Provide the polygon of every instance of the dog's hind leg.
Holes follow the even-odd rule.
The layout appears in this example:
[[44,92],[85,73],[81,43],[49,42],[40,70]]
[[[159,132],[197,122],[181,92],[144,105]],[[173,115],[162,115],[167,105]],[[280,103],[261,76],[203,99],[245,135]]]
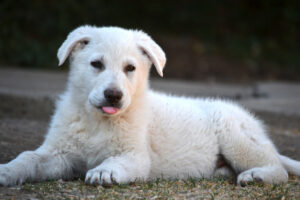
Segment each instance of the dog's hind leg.
[[263,128],[258,121],[250,117],[243,122],[242,120],[226,119],[222,124],[222,128],[218,132],[218,139],[220,150],[220,152],[229,163],[230,165],[238,175],[237,179],[237,183],[243,186],[250,182],[258,181],[268,183],[277,183],[286,182],[288,178],[288,173],[282,165],[275,147],[269,138],[265,134]]
[[57,155],[46,153],[41,152],[37,151],[26,151],[20,154],[17,158],[6,164],[0,164],[0,185],[4,186],[8,186],[19,185],[27,181],[38,181],[54,179],[65,178],[69,178],[72,174],[72,170],[70,165],[66,159],[63,155]]
[[272,164],[274,165],[266,165],[262,167],[258,167],[252,168],[243,172],[239,174],[237,179],[237,183],[242,186],[246,186],[248,183],[253,182],[272,183],[279,183],[286,182],[288,178],[288,175],[284,168],[283,169],[280,165],[276,165]]

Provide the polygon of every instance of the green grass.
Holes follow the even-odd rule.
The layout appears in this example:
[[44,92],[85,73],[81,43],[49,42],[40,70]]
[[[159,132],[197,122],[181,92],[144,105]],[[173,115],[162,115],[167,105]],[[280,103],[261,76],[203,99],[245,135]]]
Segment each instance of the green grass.
[[213,199],[300,199],[300,178],[292,176],[287,183],[278,185],[254,183],[246,187],[241,187],[234,184],[234,180],[218,178],[209,180],[205,179],[173,180],[161,180],[159,179],[144,183],[138,182],[134,183],[117,185],[107,188],[100,186],[86,186],[82,180],[68,181],[55,181],[32,184],[26,184],[19,189],[26,194],[34,194],[36,198],[51,199],[131,199]]

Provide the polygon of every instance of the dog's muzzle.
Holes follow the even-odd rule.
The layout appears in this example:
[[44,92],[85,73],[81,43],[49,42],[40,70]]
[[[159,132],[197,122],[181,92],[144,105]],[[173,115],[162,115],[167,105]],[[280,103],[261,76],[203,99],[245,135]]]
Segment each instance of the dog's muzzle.
[[96,107],[101,110],[103,113],[111,115],[114,114],[116,114],[119,110],[121,106],[121,101],[123,94],[120,90],[114,88],[112,89],[106,89],[104,92],[105,102],[104,102],[100,105]]

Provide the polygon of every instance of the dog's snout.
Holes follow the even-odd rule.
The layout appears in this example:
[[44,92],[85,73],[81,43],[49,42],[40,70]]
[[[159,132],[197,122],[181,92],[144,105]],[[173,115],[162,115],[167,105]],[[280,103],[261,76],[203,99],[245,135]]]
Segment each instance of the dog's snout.
[[104,91],[104,95],[107,101],[111,103],[118,103],[121,99],[123,95],[123,94],[120,90],[113,88],[115,89],[107,89]]

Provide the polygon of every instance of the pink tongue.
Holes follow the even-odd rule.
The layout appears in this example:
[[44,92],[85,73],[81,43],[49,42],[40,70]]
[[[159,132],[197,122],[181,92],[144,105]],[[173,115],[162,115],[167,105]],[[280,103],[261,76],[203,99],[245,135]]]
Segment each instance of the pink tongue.
[[103,112],[110,114],[115,114],[118,110],[118,108],[112,107],[102,107]]

